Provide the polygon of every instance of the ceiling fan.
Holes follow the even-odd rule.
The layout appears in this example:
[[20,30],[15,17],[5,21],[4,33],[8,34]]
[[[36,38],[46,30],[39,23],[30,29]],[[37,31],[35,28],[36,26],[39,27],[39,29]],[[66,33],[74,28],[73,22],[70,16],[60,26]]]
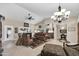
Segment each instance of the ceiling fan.
[[34,19],[29,12],[28,15],[26,18],[28,20],[34,20]]
[[1,20],[5,20],[5,17],[4,16],[0,14],[0,20],[3,19]]

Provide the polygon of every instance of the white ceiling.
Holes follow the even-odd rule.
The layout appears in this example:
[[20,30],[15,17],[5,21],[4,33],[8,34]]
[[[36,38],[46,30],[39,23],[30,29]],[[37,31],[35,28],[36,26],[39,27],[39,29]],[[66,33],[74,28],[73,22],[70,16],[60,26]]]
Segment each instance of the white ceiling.
[[[59,3],[17,3],[17,5],[32,12],[40,16],[41,17],[47,17],[53,15],[54,12],[56,12],[59,5]],[[78,16],[79,14],[79,3],[62,3],[60,4],[62,8],[66,8],[67,10],[71,11],[71,16]]]
[[[34,24],[39,22],[42,21],[43,18],[45,19],[49,17],[50,16],[52,16],[54,12],[56,12],[59,5],[58,3],[20,3],[14,4],[16,3],[9,3],[11,4],[7,3],[3,3],[1,4],[0,2],[0,14],[4,15],[4,16],[14,20],[18,20],[25,21],[25,19],[27,15],[27,13],[29,13],[30,12],[35,19],[36,20],[32,20],[31,23],[35,23]],[[71,11],[71,16],[78,16],[79,14],[79,3],[62,3],[64,4],[59,4],[63,7],[61,8],[66,8],[66,9]],[[45,17],[46,18],[44,18],[44,17]]]
[[14,3],[0,3],[0,14],[4,16],[5,16],[6,20],[10,19],[11,20],[17,20],[21,22],[23,22],[27,21],[26,16],[27,18],[28,13],[31,13],[32,17],[33,15],[34,20],[31,20],[31,23],[34,24],[42,20],[42,18],[37,15],[36,14],[32,12],[32,14],[30,11],[23,8],[19,6]]

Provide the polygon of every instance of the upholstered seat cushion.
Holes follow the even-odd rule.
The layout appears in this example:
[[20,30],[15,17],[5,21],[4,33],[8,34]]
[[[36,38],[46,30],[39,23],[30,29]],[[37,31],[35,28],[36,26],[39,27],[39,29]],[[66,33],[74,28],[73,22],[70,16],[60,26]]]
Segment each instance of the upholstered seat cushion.
[[70,56],[79,56],[79,52],[76,50],[70,47],[66,47],[68,46],[64,47],[64,49],[67,55]]
[[75,49],[79,51],[79,46],[77,46],[72,49]]
[[63,46],[52,44],[46,44],[43,48],[42,53],[41,51],[41,55],[45,56],[49,56],[47,55],[52,56],[66,56],[66,55],[62,47]]
[[77,45],[67,45],[67,46],[77,50],[78,52],[79,50],[79,44],[75,44]]

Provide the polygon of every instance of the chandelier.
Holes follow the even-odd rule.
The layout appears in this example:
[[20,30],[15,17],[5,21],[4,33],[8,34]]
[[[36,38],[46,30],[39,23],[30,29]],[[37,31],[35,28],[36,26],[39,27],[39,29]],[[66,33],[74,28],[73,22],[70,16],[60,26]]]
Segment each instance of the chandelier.
[[66,9],[61,9],[61,8],[60,4],[58,7],[58,11],[53,14],[55,15],[51,16],[51,20],[52,18],[53,20],[59,22],[57,23],[61,23],[61,22],[68,19],[70,14],[70,11],[66,11]]

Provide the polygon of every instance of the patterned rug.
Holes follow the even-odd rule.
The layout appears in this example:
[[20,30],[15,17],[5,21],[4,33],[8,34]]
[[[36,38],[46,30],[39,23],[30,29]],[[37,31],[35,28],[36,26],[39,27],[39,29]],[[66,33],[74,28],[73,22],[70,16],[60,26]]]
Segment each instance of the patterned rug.
[[47,42],[49,41],[42,41],[38,43],[34,42],[31,44],[31,48],[33,49],[38,47]]

